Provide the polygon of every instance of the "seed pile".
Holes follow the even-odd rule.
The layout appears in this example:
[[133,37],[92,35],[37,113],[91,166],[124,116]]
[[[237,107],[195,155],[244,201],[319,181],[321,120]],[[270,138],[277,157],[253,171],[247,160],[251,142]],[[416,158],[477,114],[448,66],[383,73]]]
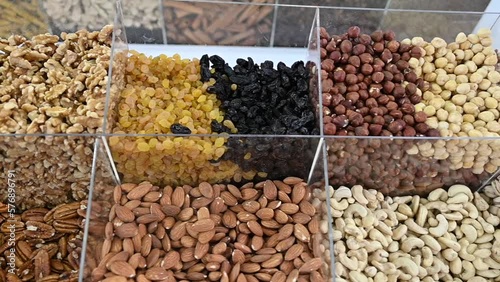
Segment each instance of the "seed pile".
[[322,267],[326,266],[320,257],[328,247],[323,244],[319,229],[318,212],[310,203],[311,189],[299,178],[289,177],[281,181],[268,180],[255,184],[249,183],[241,187],[229,185],[201,183],[196,187],[184,186],[175,188],[168,186],[162,189],[147,182],[139,184],[124,184],[114,188],[114,205],[111,209],[102,239],[104,243],[96,250],[97,265],[91,274],[93,280],[118,276],[135,279],[136,281],[173,279],[195,281],[289,281],[293,280],[312,281],[326,281]]
[[[358,184],[350,188],[344,186],[334,191],[330,186],[331,199],[326,199],[325,191],[317,191],[314,205],[319,206],[326,201],[331,209],[334,223],[333,230],[336,281],[400,281],[497,281],[500,276],[500,192],[497,184],[486,188],[484,193],[473,192],[465,185],[454,185],[447,191],[440,188],[433,191],[426,198],[417,196],[395,197],[384,197],[382,193],[372,190],[366,190]],[[326,235],[327,229],[320,229]],[[328,218],[324,218],[323,222],[328,222]]]
[[[443,137],[453,136],[464,137],[498,137],[500,130],[499,118],[500,86],[500,73],[495,69],[498,62],[498,55],[492,46],[491,29],[480,29],[477,34],[458,34],[454,42],[447,44],[442,38],[435,38],[429,43],[418,37],[404,40],[419,47],[423,56],[421,60],[412,60],[411,66],[428,84],[423,94],[421,103],[416,105],[416,111],[425,113],[428,117],[426,123],[429,127],[437,129]],[[433,157],[440,159],[448,158],[452,162],[451,169],[472,168],[474,173],[479,174],[483,172],[494,173],[500,165],[499,152],[500,142],[491,140],[482,143],[474,142],[462,142],[458,144],[459,152],[452,147],[445,151],[436,149]]]
[[[30,39],[17,35],[13,35],[6,39],[0,38],[0,133],[15,134],[95,133],[102,131],[113,26],[106,26],[100,31],[89,32],[83,30],[76,33],[62,33],[60,37],[56,35],[42,34],[34,36]],[[80,200],[86,197],[88,188],[92,160],[93,138],[89,137],[5,137],[0,142],[0,161],[3,165],[0,171],[0,178],[7,179],[7,170],[16,170],[18,185],[16,200],[23,208],[53,206],[73,199]],[[6,199],[6,189],[0,189],[0,199]],[[115,69],[119,72],[121,64],[115,63]]]
[[[259,66],[250,57],[248,60],[238,59],[236,67],[230,67],[223,59],[216,55],[209,57],[205,55],[200,60],[202,77],[203,81],[215,80],[215,84],[206,90],[211,93],[215,93],[221,102],[221,108],[224,112],[224,123],[234,124],[238,132],[242,134],[303,135],[318,134],[313,108],[310,100],[309,83],[310,70],[301,62],[296,62],[290,68],[280,62],[275,69],[272,62],[266,61]],[[239,164],[243,169],[257,170],[267,173],[267,177],[282,177],[292,172],[302,175],[306,171],[312,159],[312,140],[306,139],[278,138],[261,138],[253,140],[246,138],[235,138],[228,141],[228,149],[223,158]],[[216,132],[231,132],[224,125],[214,121],[211,127]]]
[[[82,220],[85,215],[85,208],[86,202],[75,202],[59,205],[51,210],[43,208],[35,208],[29,209],[20,214],[16,214],[10,218],[9,206],[0,203],[0,281],[38,281],[42,279],[46,281],[77,281],[83,235]],[[10,239],[11,232],[15,232],[15,245]],[[15,273],[9,273],[11,269],[15,269]],[[13,223],[15,228],[10,228]],[[16,252],[11,252],[12,248]]]
[[[150,134],[163,133],[186,134],[209,134],[213,132],[211,126],[212,122],[223,123],[229,132],[237,132],[231,122],[223,122],[224,117],[220,107],[220,103],[215,94],[209,94],[206,90],[216,82],[212,79],[202,83],[199,60],[182,59],[178,54],[171,57],[164,55],[152,58],[131,50],[125,74],[127,84],[121,95],[118,107],[118,122],[113,130],[114,133],[129,133]],[[211,162],[218,162],[226,150],[225,146],[226,138],[222,137],[147,137],[141,138],[112,136],[109,141],[119,171],[124,174],[124,181],[139,181],[148,180],[166,184],[191,184],[207,181],[213,183],[234,178],[240,181],[242,177],[252,180],[255,172],[242,173],[237,166],[224,160],[217,165]]]
[[416,113],[414,104],[421,101],[422,80],[411,70],[408,61],[412,58],[419,59],[421,55],[420,48],[416,48],[408,44],[402,44],[396,40],[394,32],[375,31],[371,35],[362,34],[359,27],[353,26],[348,29],[346,34],[330,36],[324,27],[320,30],[322,67],[324,131],[327,135],[388,136],[439,136],[437,131],[430,129],[425,123],[427,116],[423,113]]

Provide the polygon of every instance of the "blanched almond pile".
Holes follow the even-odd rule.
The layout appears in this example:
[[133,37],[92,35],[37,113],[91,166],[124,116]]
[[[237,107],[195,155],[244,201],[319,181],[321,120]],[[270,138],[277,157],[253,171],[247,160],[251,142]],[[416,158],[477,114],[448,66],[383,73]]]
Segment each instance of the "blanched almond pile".
[[114,188],[114,205],[111,209],[105,231],[104,242],[96,247],[97,252],[95,259],[96,266],[91,275],[93,281],[132,281],[189,281],[326,281],[324,260],[320,258],[328,246],[323,245],[316,208],[311,203],[311,188],[298,178],[289,177],[281,181],[266,181],[255,184],[249,183],[239,187],[231,185],[211,185],[205,182],[196,187],[184,186],[175,188],[168,186],[161,188],[146,182],[139,184],[124,184]]

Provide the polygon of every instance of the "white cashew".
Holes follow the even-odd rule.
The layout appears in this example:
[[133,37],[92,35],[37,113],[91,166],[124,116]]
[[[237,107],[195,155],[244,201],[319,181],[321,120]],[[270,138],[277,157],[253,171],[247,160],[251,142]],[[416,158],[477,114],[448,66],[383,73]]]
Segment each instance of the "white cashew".
[[478,236],[476,228],[475,228],[471,225],[466,224],[462,224],[460,228],[461,232],[462,231],[466,238],[470,243],[474,243],[476,240]]
[[350,271],[349,274],[350,281],[357,282],[367,282],[369,281],[367,277],[365,275],[358,271]]
[[409,217],[413,217],[414,215],[413,210],[406,204],[400,204],[398,207],[397,211]]
[[427,246],[432,250],[433,254],[436,254],[442,250],[441,246],[437,240],[431,236],[429,235],[423,235],[419,237],[425,242],[426,246]]
[[422,266],[424,267],[428,267],[432,265],[433,259],[433,255],[432,250],[427,246],[425,246],[421,248],[422,254]]
[[447,233],[448,227],[448,222],[445,217],[441,214],[437,214],[436,218],[439,223],[436,227],[433,227],[429,228],[429,232],[435,237],[440,237]]
[[409,230],[418,234],[428,234],[429,232],[427,229],[415,223],[413,219],[407,219],[405,222],[405,224],[408,228]]
[[446,260],[451,262],[451,261],[455,260],[458,256],[458,253],[454,250],[450,249],[446,249],[441,252],[441,253]]
[[437,210],[441,212],[448,212],[449,210],[446,203],[441,201],[437,201],[433,202],[429,202],[424,206],[429,210]]
[[411,258],[403,257],[401,257],[394,261],[394,265],[399,269],[400,268],[407,273],[413,276],[417,276],[419,272],[419,268]]
[[422,205],[423,206],[420,206],[418,210],[416,215],[416,219],[415,220],[418,225],[423,226],[425,225],[427,219],[428,211],[426,207]]
[[386,238],[380,231],[376,229],[371,229],[369,233],[369,238],[375,241],[379,241],[384,247],[388,247],[389,243]]
[[461,184],[454,184],[456,185],[452,185],[448,190],[448,197],[453,197],[460,193],[465,193],[468,197],[469,199],[473,199],[473,195],[472,192],[469,187],[466,186]]
[[385,222],[381,221],[383,222],[379,222],[379,223],[376,227],[378,230],[387,235],[392,236],[393,234],[393,232],[391,228],[385,224]]
[[459,212],[453,212],[451,213],[443,213],[442,215],[448,220],[452,220],[459,221],[463,219],[463,215]]
[[491,257],[491,250],[487,249],[477,249],[477,250],[473,252],[473,254],[475,257],[479,257],[479,258],[483,259]]
[[350,258],[344,253],[341,253],[338,255],[339,261],[343,266],[352,271],[353,270],[357,270],[358,268],[358,260],[356,257]]
[[458,252],[459,250],[460,252],[461,247],[459,243],[451,239],[450,239],[443,237],[439,237],[437,240],[441,243],[447,247],[452,249]]
[[416,237],[410,237],[408,238],[402,242],[401,246],[401,250],[404,252],[408,253],[415,248],[421,248],[425,245],[424,241]]
[[478,217],[477,219],[482,226],[484,231],[488,233],[494,233],[495,231],[495,227],[489,223],[485,221],[482,217]]
[[344,211],[344,217],[347,218],[352,218],[354,214],[362,218],[363,217],[365,217],[368,213],[367,209],[361,205],[357,203],[355,203],[351,205]]
[[408,229],[406,225],[400,225],[394,230],[393,231],[393,235],[392,235],[394,240],[399,240],[407,233]]
[[468,202],[464,204],[463,207],[464,210],[467,211],[467,216],[471,218],[476,219],[477,218],[479,214],[477,209],[475,205],[473,203],[469,202]]
[[339,202],[334,198],[331,198],[330,200],[330,204],[333,209],[335,210],[344,211],[349,205],[349,204],[347,200],[348,199],[344,199]]
[[434,202],[439,200],[442,201],[446,201],[448,197],[448,193],[447,191],[441,188],[438,188],[429,193],[428,197],[427,198],[430,202]]
[[475,276],[475,269],[473,264],[469,261],[463,261],[462,264],[463,270],[461,274],[459,274],[459,276],[462,280],[467,281],[473,277]]
[[460,249],[458,252],[459,256],[464,260],[470,261],[472,262],[475,258],[473,255],[468,253],[467,251],[467,247],[468,247],[470,243],[464,238],[459,240]]
[[[479,270],[477,271],[477,275],[488,278],[493,279],[500,277],[500,270],[498,269],[491,269],[489,270]],[[481,281],[488,281],[485,279]],[[498,281],[497,279],[496,281]]]
[[489,206],[489,205],[482,197],[478,192],[475,192],[474,195],[474,201],[473,199],[474,204],[479,211],[484,211],[488,210]]
[[458,257],[456,258],[450,262],[450,272],[456,275],[460,274],[462,271],[462,261]]
[[363,205],[367,205],[369,202],[365,196],[364,197],[363,190],[364,188],[360,185],[353,185],[351,189],[353,198],[359,203]]
[[459,203],[459,204],[468,202],[470,199],[468,195],[464,193],[459,193],[452,197],[449,197],[447,201],[445,201],[449,204],[455,204]]
[[344,198],[351,198],[352,196],[351,188],[350,190],[349,188],[344,186],[340,186],[339,188],[335,190],[333,194],[334,198],[338,201],[340,201]]

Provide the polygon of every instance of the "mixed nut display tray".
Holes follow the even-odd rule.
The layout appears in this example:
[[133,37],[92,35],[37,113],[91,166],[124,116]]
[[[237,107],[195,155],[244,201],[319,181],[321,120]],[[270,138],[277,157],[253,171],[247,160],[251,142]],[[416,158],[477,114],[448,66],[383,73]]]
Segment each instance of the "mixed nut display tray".
[[[128,1],[117,1],[114,24],[76,31],[71,19],[48,14],[52,34],[11,26],[12,35],[0,38],[0,177],[6,181],[0,192],[0,281],[450,281],[498,281],[500,274],[500,122],[500,75],[498,63],[498,27],[494,24],[479,26],[500,14],[304,6],[254,1],[250,3],[214,1],[164,1],[163,8],[126,9]],[[399,24],[400,19],[437,17],[428,24],[436,27],[413,31],[417,24]],[[168,46],[158,29],[158,13],[165,13]],[[137,19],[141,9],[147,14],[144,27]],[[106,12],[104,6],[96,4],[97,16]],[[26,25],[40,28],[43,20]],[[380,14],[383,21],[366,20]],[[39,7],[51,7],[46,0]]]

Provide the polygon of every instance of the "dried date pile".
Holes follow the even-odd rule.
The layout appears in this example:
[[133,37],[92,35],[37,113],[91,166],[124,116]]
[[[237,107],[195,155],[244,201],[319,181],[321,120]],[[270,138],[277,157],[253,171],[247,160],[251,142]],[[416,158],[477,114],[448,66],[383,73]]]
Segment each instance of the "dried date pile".
[[320,258],[328,247],[320,235],[319,211],[311,203],[312,189],[299,178],[289,177],[281,181],[268,180],[258,183],[249,183],[241,187],[230,185],[201,183],[196,187],[189,186],[160,188],[147,182],[139,184],[124,184],[114,188],[114,203],[107,216],[102,216],[104,227],[101,233],[89,238],[90,251],[87,265],[91,271],[91,281],[126,281],[130,279],[137,281],[177,280],[190,281],[326,281],[326,263]]
[[[33,208],[11,217],[10,205],[0,204],[0,281],[17,281],[73,282],[78,281],[78,274],[83,236],[83,221],[86,211],[86,201],[62,204],[50,210],[45,208]],[[15,234],[14,239],[11,234]]]

